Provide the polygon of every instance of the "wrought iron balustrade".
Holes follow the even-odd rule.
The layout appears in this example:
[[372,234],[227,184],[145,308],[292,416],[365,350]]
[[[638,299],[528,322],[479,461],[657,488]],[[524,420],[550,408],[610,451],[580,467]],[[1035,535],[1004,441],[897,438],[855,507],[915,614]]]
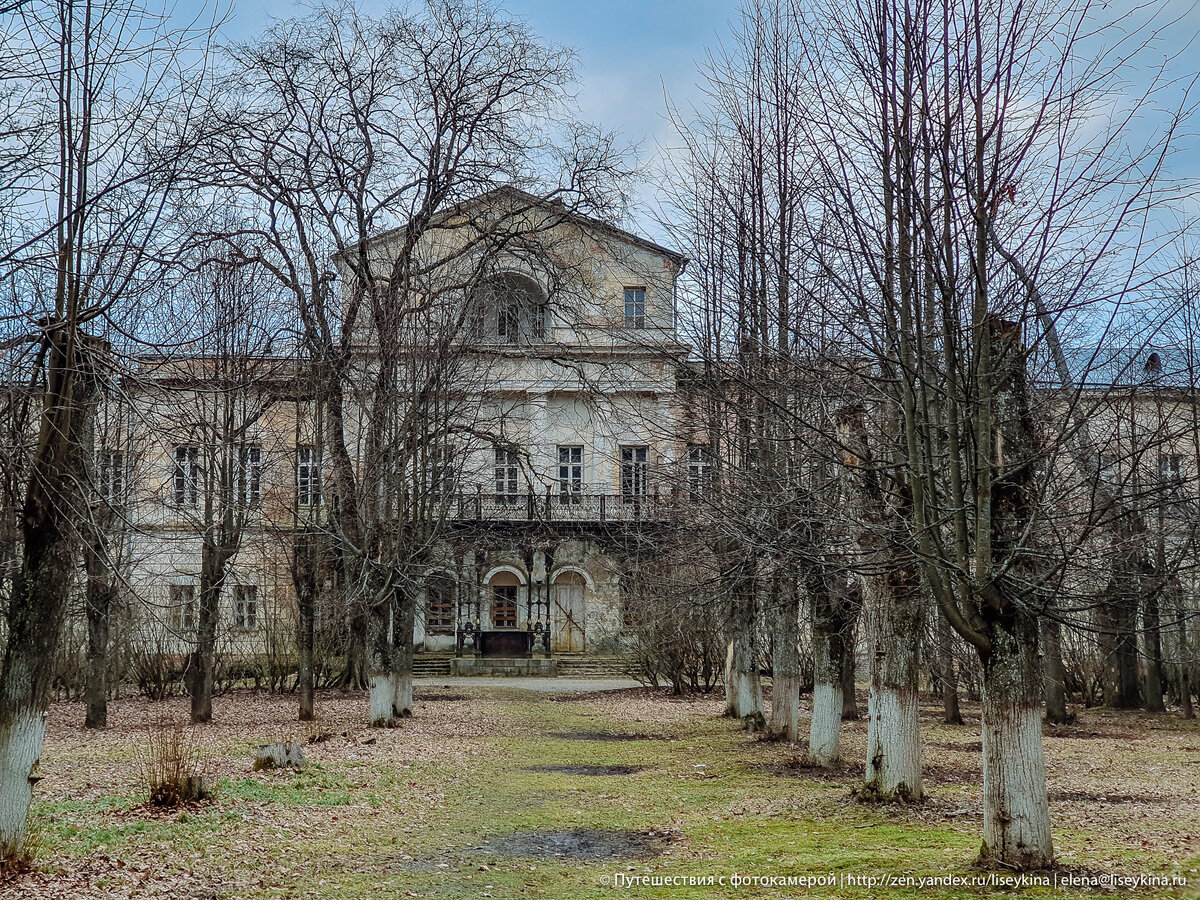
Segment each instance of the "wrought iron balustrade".
[[560,489],[498,493],[480,488],[473,492],[461,492],[448,497],[448,518],[459,521],[500,522],[623,523],[666,521],[672,517],[673,506],[670,496],[660,496],[657,492],[635,495],[594,491],[575,491],[565,492]]

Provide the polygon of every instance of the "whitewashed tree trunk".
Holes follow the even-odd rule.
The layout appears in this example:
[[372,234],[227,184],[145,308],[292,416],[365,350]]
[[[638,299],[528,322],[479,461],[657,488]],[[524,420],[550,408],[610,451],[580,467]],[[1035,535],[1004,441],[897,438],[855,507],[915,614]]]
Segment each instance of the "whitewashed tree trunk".
[[814,765],[828,767],[835,765],[840,759],[840,731],[843,711],[842,666],[842,655],[833,644],[835,640],[840,644],[840,636],[832,635],[814,622],[813,636],[814,680],[809,740],[809,762]]
[[917,801],[923,798],[918,686],[922,603],[917,577],[904,563],[897,563],[879,582],[868,710],[868,738],[865,782],[860,793],[863,798],[885,801]]
[[371,727],[390,727],[393,723],[393,713],[397,697],[396,667],[394,658],[395,650],[393,636],[395,613],[391,592],[385,593],[379,591],[374,596],[374,604],[370,612],[371,646],[368,663],[369,723]]
[[45,729],[44,715],[31,708],[20,711],[6,729],[0,729],[0,854],[5,858],[22,855],[33,785],[37,778],[35,772],[41,753]]
[[394,686],[393,715],[398,718],[403,718],[411,716],[413,712],[413,674],[411,667],[406,671],[400,671],[394,674]]
[[811,610],[813,663],[813,711],[810,723],[809,746],[809,763],[829,768],[840,761],[840,731],[846,704],[844,678],[847,667],[847,658],[853,656],[853,633],[863,603],[860,582],[847,583],[826,569],[808,581]]
[[761,681],[756,662],[756,655],[747,646],[748,642],[734,637],[728,645],[726,664],[726,715],[743,720],[763,717],[763,706]]
[[727,628],[729,636],[726,663],[726,715],[739,719],[749,727],[761,728],[765,721],[756,636],[757,626],[756,578],[752,561],[738,556],[722,573],[724,583],[729,586],[730,606]]
[[374,671],[369,676],[369,719],[371,727],[389,727],[392,723],[394,705],[396,701],[397,684],[393,674],[381,671]]
[[772,699],[770,733],[772,737],[794,743],[799,742],[799,696],[801,688],[801,679],[794,675],[774,675],[772,682]]
[[393,715],[398,718],[410,717],[413,713],[413,684],[414,638],[416,607],[416,598],[412,592],[401,589],[397,591],[393,638],[394,649],[393,660],[395,668],[393,677],[394,687]]
[[1021,870],[1046,868],[1054,862],[1043,751],[1041,688],[1043,673],[1038,654],[1037,625],[1032,616],[1020,612],[1015,633],[998,626],[992,629],[992,651],[983,663],[982,719],[984,814],[982,860]]
[[84,336],[54,327],[47,335],[47,380],[55,390],[47,389],[38,454],[34,457],[24,505],[21,564],[15,576],[6,614],[7,638],[0,674],[0,859],[26,858],[27,817],[41,753],[54,668],[73,577],[79,563],[71,520],[87,513],[80,486],[85,483],[84,437],[90,433],[96,391],[89,358],[74,344]]

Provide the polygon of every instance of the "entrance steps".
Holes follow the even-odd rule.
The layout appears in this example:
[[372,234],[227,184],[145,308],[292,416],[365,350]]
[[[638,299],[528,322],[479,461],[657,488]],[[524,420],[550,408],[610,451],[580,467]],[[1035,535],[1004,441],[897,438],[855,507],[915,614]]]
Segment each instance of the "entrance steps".
[[627,678],[628,660],[621,657],[594,657],[581,654],[561,654],[558,658],[560,676],[573,677],[620,678]]
[[559,674],[558,660],[539,658],[478,658],[464,657],[451,660],[450,673],[459,676],[490,676],[509,677],[532,676],[553,677]]
[[576,652],[557,653],[551,658],[456,658],[452,655],[439,653],[417,653],[414,657],[414,677],[467,676],[493,676],[516,677],[527,676],[587,678],[627,678],[627,660],[621,657],[595,657]]
[[453,657],[449,655],[438,654],[416,653],[413,658],[413,673],[415,677],[430,677],[447,676],[451,674],[451,665]]

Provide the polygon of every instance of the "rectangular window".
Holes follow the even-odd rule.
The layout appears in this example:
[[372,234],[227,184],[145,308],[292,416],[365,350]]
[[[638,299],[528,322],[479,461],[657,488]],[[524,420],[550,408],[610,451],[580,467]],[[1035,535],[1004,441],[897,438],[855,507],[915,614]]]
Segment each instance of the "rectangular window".
[[514,504],[519,501],[520,471],[519,460],[516,451],[496,447],[495,454],[495,495],[497,503]]
[[247,507],[258,505],[261,501],[262,453],[262,448],[258,446],[247,445],[238,448],[237,491],[238,504]]
[[435,576],[426,581],[426,633],[431,634],[452,634],[454,629],[454,582],[446,576]]
[[257,585],[235,585],[233,590],[234,596],[234,623],[236,628],[240,630],[251,630],[256,628],[258,623],[257,610]]
[[530,332],[532,339],[539,341],[547,339],[547,327],[549,318],[547,305],[543,304],[534,304],[530,309]]
[[1171,495],[1177,495],[1181,492],[1184,481],[1184,463],[1182,455],[1174,454],[1160,454],[1158,458],[1159,478],[1164,489]]
[[583,446],[559,446],[558,451],[558,466],[559,498],[561,503],[579,503],[583,492]]
[[195,446],[180,446],[175,449],[173,477],[174,504],[181,507],[194,507],[198,505],[200,476],[199,457],[199,448]]
[[322,478],[321,467],[317,448],[310,446],[297,446],[296,493],[298,506],[313,506],[320,505],[322,501]]
[[647,494],[648,478],[648,446],[626,446],[621,448],[620,485],[620,492],[623,500],[627,502],[639,497],[643,497]]
[[195,586],[190,584],[171,584],[169,590],[170,617],[173,630],[186,633],[195,628]]
[[624,291],[624,327],[628,329],[645,329],[645,289],[628,287]]
[[430,462],[430,480],[431,498],[436,502],[453,496],[457,490],[457,478],[454,448],[442,445],[438,447],[432,452]]
[[497,334],[500,340],[505,343],[517,343],[519,339],[520,315],[520,308],[516,305],[506,305],[500,307],[498,311]]
[[512,585],[493,586],[491,610],[492,625],[496,628],[515,628],[517,624],[517,585]]
[[98,474],[99,482],[97,488],[100,498],[111,504],[122,504],[125,500],[125,454],[121,451],[102,450],[99,454],[98,465]]
[[712,487],[712,468],[709,447],[701,445],[695,445],[688,448],[688,493],[690,501],[697,502],[706,497],[710,496]]

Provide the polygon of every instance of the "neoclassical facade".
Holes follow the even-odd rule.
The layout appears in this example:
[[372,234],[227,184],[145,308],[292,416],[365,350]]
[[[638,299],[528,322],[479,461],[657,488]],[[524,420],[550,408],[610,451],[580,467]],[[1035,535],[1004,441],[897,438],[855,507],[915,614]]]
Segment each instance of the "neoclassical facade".
[[[425,489],[434,500],[437,539],[413,577],[420,582],[415,640],[419,651],[521,653],[532,643],[553,653],[610,652],[618,648],[624,626],[620,582],[630,558],[650,550],[673,523],[689,453],[680,436],[676,379],[687,351],[676,335],[677,280],[686,262],[679,254],[613,226],[556,209],[522,233],[537,234],[514,251],[491,249],[482,274],[472,273],[468,307],[442,351],[456,354],[450,392],[455,398],[435,445],[421,449],[427,460]],[[296,622],[291,552],[297,532],[327,522],[328,464],[322,445],[322,405],[295,359],[198,354],[185,360],[145,361],[115,400],[104,405],[97,428],[97,478],[102,495],[119,501],[125,523],[117,550],[129,589],[148,613],[146,625],[164,647],[181,648],[193,639],[205,541],[230,524],[238,531],[220,614],[220,645],[238,655],[292,642]],[[371,326],[354,335],[356,382],[345,429],[361,480],[373,478],[363,446],[380,346]],[[366,246],[383,273],[403,230],[373,238]],[[387,483],[386,491],[409,491],[420,478],[407,469]],[[500,203],[517,197],[527,220],[542,208],[524,195],[499,193]],[[452,213],[435,240],[460,240]],[[339,279],[352,287],[353,274],[342,264]],[[422,353],[422,343],[409,341],[405,352]]]

